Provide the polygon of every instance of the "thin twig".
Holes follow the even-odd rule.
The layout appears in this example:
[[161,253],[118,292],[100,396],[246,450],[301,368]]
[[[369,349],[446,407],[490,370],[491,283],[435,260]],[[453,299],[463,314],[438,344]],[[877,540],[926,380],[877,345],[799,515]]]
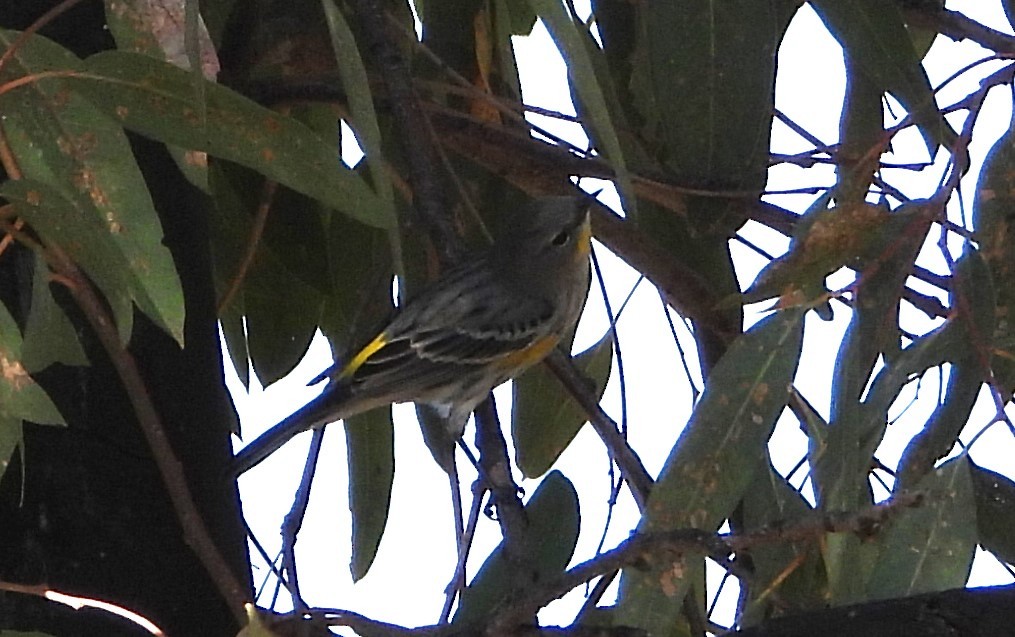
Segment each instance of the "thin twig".
[[403,146],[408,165],[409,180],[414,192],[414,207],[442,259],[449,262],[455,261],[461,250],[446,203],[441,180],[436,171],[441,162],[435,150],[437,142],[430,133],[431,129],[418,96],[413,89],[410,72],[401,50],[391,37],[383,3],[378,0],[352,0],[351,4],[359,20],[368,60],[376,65],[391,102],[391,110],[398,138],[406,140]]
[[458,539],[458,556],[454,573],[446,589],[445,603],[438,624],[446,624],[450,617],[450,613],[455,600],[465,586],[467,561],[475,535],[483,500],[487,491],[484,482],[481,477],[473,481],[472,490],[473,497],[468,519],[464,531]]
[[491,495],[491,503],[496,507],[497,517],[504,540],[504,552],[509,561],[524,560],[528,534],[528,525],[523,506],[519,497],[519,488],[513,479],[506,441],[499,423],[492,394],[475,410],[476,430],[476,445],[479,451],[479,472]]
[[0,581],[0,591],[16,593],[40,597],[48,600],[66,605],[76,610],[84,608],[92,608],[126,619],[145,630],[150,634],[160,637],[164,637],[165,633],[151,620],[136,612],[119,605],[88,597],[74,596],[51,589],[43,585],[27,585],[10,582]]
[[284,518],[281,529],[282,540],[283,572],[287,574],[285,581],[291,596],[294,609],[304,612],[308,607],[302,598],[299,589],[295,552],[295,545],[298,533],[302,526],[309,503],[309,497],[322,446],[325,427],[314,428],[306,461],[291,509]]
[[697,554],[725,556],[759,546],[780,542],[814,540],[832,532],[848,532],[867,538],[877,533],[888,519],[899,510],[921,505],[925,498],[923,493],[908,493],[895,496],[890,501],[869,507],[853,515],[813,513],[790,525],[776,523],[759,530],[738,535],[713,533],[697,529],[680,529],[672,531],[632,536],[613,549],[569,569],[557,579],[527,592],[525,598],[503,605],[504,610],[488,622],[491,632],[497,633],[496,627],[505,627],[518,623],[537,609],[591,580],[620,569],[641,564],[662,564],[678,560],[686,554]]
[[0,70],[2,70],[10,58],[36,33],[42,28],[64,13],[75,5],[80,3],[83,0],[65,0],[47,11],[19,34],[9,47],[0,56]]

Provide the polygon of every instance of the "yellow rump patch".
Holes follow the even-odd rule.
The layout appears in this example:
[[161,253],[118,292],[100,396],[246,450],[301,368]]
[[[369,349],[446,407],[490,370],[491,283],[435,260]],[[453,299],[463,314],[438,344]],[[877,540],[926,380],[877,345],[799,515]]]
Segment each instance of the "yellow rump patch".
[[356,354],[342,370],[338,377],[343,379],[351,377],[370,357],[385,346],[389,342],[384,331]]

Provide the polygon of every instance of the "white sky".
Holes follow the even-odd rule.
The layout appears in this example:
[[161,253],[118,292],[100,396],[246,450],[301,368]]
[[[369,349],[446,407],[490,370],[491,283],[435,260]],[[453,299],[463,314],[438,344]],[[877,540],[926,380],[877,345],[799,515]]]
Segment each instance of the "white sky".
[[[389,523],[373,568],[362,582],[352,585],[348,569],[350,555],[344,436],[339,425],[329,428],[307,518],[297,546],[302,591],[308,604],[349,609],[374,618],[411,626],[435,623],[456,561],[448,484],[423,444],[411,405],[396,406],[396,472]],[[692,397],[655,290],[643,283],[618,323],[628,377],[630,440],[652,474],[656,474],[690,413]],[[806,5],[795,17],[780,51],[776,107],[824,141],[835,141],[844,87],[841,49]],[[298,481],[310,435],[304,433],[240,481],[250,526],[272,554],[279,546],[278,529]],[[604,527],[609,486],[607,457],[597,437],[587,427],[556,464],[579,489],[583,526],[575,561],[591,557]],[[231,374],[230,383],[248,440],[296,409],[317,392],[304,384],[330,362],[327,345],[318,337],[307,358],[289,377],[267,389],[254,386],[248,395]],[[517,39],[516,49],[527,102],[571,113],[564,69],[545,30],[538,24],[532,37]],[[827,417],[832,362],[849,316],[840,307],[831,323],[808,319],[804,363],[796,381],[804,394]],[[968,206],[984,154],[1009,123],[1011,97],[999,89],[985,107],[971,149],[974,164],[962,187]],[[926,60],[933,86],[963,63],[985,54],[978,46],[939,39]],[[979,464],[1011,474],[1015,445],[1006,429],[995,427],[975,446],[972,455]],[[923,399],[891,429],[878,456],[891,467],[933,404]],[[778,469],[786,472],[806,451],[806,440],[794,420],[784,417],[771,444]],[[638,275],[600,246],[598,250],[614,309],[625,299]],[[769,188],[834,183],[832,170],[773,167]],[[608,325],[600,298],[592,294],[575,343],[578,351],[598,340]],[[1010,32],[997,1],[971,0],[947,3],[979,21]],[[616,508],[606,544],[608,549],[626,537],[637,521],[637,511],[626,491]],[[483,517],[469,567],[472,575],[499,539],[497,523]],[[1007,583],[1013,579],[989,556],[976,559],[972,584]],[[764,260],[734,242],[739,278],[745,287],[764,264]],[[544,611],[543,621],[569,623],[583,599],[576,592]],[[789,241],[752,223],[744,233],[776,255],[782,253]],[[807,147],[796,135],[777,123],[772,140],[773,152],[793,152]],[[929,185],[926,180],[896,181],[909,196],[926,196],[933,190],[940,168]],[[902,140],[896,147],[907,161],[926,160],[922,143],[913,134],[908,149]],[[619,418],[619,392],[613,379],[602,402],[607,413]],[[771,198],[789,209],[803,210],[815,195]],[[983,426],[994,413],[988,401],[975,410],[970,425]],[[970,90],[982,73],[943,94],[945,104]],[[508,422],[509,387],[497,390],[503,421]],[[943,260],[929,249],[923,265],[944,273]],[[685,352],[695,351],[689,335],[675,316]],[[581,132],[553,129],[579,145],[585,145]],[[920,391],[936,397],[935,382],[929,376]],[[525,480],[522,486],[530,496],[539,483]],[[463,492],[475,477],[464,471]],[[282,592],[279,610],[291,607]],[[255,569],[255,582],[267,571]],[[259,602],[270,604],[270,593]]]

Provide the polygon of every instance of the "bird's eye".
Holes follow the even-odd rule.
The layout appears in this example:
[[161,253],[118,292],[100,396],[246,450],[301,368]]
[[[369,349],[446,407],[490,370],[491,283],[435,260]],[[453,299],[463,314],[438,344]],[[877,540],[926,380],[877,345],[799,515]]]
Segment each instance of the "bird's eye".
[[553,245],[558,247],[563,246],[569,241],[570,235],[567,230],[563,230],[554,236],[551,241]]

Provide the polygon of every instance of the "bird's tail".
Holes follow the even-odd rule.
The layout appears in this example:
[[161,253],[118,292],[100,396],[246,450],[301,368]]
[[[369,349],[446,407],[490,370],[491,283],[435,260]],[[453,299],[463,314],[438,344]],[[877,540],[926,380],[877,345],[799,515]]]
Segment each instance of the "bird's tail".
[[350,415],[343,413],[342,404],[347,403],[348,388],[341,384],[332,382],[322,393],[295,412],[259,436],[235,455],[229,467],[228,475],[235,478],[257,465],[299,433],[340,420]]

